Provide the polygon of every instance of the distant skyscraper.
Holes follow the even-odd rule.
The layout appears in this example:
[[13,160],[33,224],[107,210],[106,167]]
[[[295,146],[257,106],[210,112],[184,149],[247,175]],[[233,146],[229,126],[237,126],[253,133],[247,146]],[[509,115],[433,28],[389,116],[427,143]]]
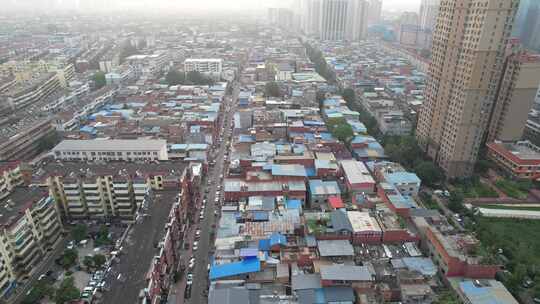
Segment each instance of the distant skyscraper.
[[369,0],[369,9],[368,20],[368,24],[376,24],[380,22],[381,21],[382,7],[382,0]]
[[536,0],[521,0],[515,22],[513,35],[519,38],[525,47],[533,50],[540,51],[540,1]]
[[506,59],[504,65],[504,69],[498,90],[497,97],[492,114],[487,141],[490,142],[495,140],[508,141],[516,141],[522,138],[529,112],[535,100],[540,79],[540,55],[534,55],[522,50],[517,42],[508,46]]
[[484,139],[502,71],[506,46],[519,0],[442,0],[436,26],[433,34],[432,59],[429,69],[424,104],[419,114],[416,136],[421,146],[433,160],[443,168],[449,178],[471,176],[477,157],[479,148]]
[[308,35],[313,36],[318,35],[320,27],[321,13],[321,0],[304,0],[304,4],[303,6],[304,10],[303,15],[304,16],[303,23],[303,31]]
[[368,3],[364,0],[321,0],[320,13],[319,37],[323,40],[346,40],[355,41],[365,38],[367,31],[367,25]]
[[422,0],[420,8],[420,24],[419,24],[422,29],[434,30],[439,9],[439,5],[441,0]]

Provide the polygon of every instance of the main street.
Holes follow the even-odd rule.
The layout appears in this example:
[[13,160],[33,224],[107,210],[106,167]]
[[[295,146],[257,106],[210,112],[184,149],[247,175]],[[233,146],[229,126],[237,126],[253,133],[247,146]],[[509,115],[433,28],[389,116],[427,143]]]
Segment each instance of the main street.
[[[204,213],[204,218],[199,224],[201,232],[197,251],[194,251],[193,255],[196,259],[193,271],[193,281],[191,289],[191,297],[185,302],[196,304],[207,302],[208,278],[208,265],[215,233],[215,227],[218,217],[214,215],[214,210],[220,211],[220,207],[215,202],[217,186],[222,184],[221,174],[225,175],[226,166],[224,160],[225,153],[230,148],[227,144],[231,138],[232,129],[231,125],[239,92],[239,88],[235,86],[233,92],[232,96],[227,96],[224,108],[225,115],[222,121],[219,138],[221,141],[213,159],[215,160],[215,164],[213,168],[209,170],[207,182],[208,192],[206,196],[206,207]],[[221,200],[224,195],[220,195]]]

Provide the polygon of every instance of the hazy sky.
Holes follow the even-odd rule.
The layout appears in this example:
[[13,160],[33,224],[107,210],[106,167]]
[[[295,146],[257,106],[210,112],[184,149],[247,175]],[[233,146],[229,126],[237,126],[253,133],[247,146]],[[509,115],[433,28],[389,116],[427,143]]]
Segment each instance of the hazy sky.
[[415,11],[419,11],[420,4],[421,0],[383,0],[383,9],[386,10],[400,10]]
[[[295,0],[0,0],[3,5],[12,4],[19,7],[32,8],[36,9],[41,8],[68,7],[85,7],[97,5],[99,7],[107,9],[107,7],[111,8],[119,5],[126,6],[142,6],[148,8],[156,7],[160,6],[171,7],[177,6],[216,10],[217,9],[253,9],[278,6],[285,7],[291,6]],[[394,11],[419,11],[420,0],[383,0],[383,10]]]

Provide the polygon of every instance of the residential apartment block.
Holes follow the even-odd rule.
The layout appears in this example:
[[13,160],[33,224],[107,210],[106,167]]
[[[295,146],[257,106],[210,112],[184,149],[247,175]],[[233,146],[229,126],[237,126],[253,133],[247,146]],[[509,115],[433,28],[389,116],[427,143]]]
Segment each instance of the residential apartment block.
[[187,73],[192,71],[196,71],[213,77],[219,79],[223,71],[223,60],[215,58],[205,59],[197,59],[192,58],[184,60],[184,71]]
[[9,195],[16,187],[22,185],[24,182],[22,173],[19,162],[9,162],[4,164],[0,163],[0,199],[2,199]]
[[60,213],[67,218],[87,218],[108,219],[113,218],[128,221],[133,221],[136,211],[150,191],[155,190],[173,189],[177,188],[187,163],[181,162],[141,163],[130,163],[110,162],[106,164],[88,164],[80,162],[52,162],[42,167],[41,175],[34,175],[35,183],[48,188],[56,202]]
[[25,128],[13,136],[9,137],[0,136],[3,141],[0,144],[0,161],[21,160],[26,160],[35,156],[39,151],[40,146],[39,145],[40,141],[54,133],[54,128],[50,119],[46,119],[37,122],[25,127]]
[[469,176],[472,172],[479,150],[489,123],[490,114],[496,99],[497,87],[501,78],[506,44],[511,31],[513,20],[519,1],[511,0],[466,0],[462,1],[441,1],[437,23],[433,36],[432,61],[430,65],[424,104],[419,115],[416,135],[420,144],[427,153],[446,173],[449,178]]
[[535,55],[519,50],[515,51],[509,50],[510,54],[507,58],[505,64],[504,73],[501,79],[500,85],[492,115],[487,138],[488,143],[495,140],[506,141],[516,141],[522,138],[529,112],[535,100],[540,79],[540,55]]
[[61,238],[62,224],[53,199],[44,191],[34,188],[25,188],[21,187],[12,192],[9,197],[1,201],[0,213],[2,217],[0,233],[0,259],[2,266],[0,270],[0,293],[3,294],[10,289],[18,282],[32,275],[48,252],[55,248]]

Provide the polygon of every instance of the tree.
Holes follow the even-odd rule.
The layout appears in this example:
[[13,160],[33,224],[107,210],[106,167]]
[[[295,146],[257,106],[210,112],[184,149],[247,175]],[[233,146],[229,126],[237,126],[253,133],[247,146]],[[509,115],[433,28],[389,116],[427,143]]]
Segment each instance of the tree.
[[109,237],[109,231],[107,226],[103,225],[100,228],[99,232],[97,234],[96,238],[94,242],[95,246],[100,247],[98,246],[108,245],[112,242],[111,241]]
[[341,95],[342,95],[343,99],[347,102],[348,105],[355,103],[356,99],[356,95],[354,90],[350,88],[346,88],[348,89],[344,89]]
[[95,268],[98,269],[102,268],[103,264],[104,266],[106,262],[106,258],[104,255],[100,254],[97,254],[93,256],[93,263]]
[[166,76],[166,80],[167,84],[171,86],[178,85],[185,83],[186,79],[185,78],[185,74],[180,72],[176,70],[170,70],[167,74]]
[[78,299],[80,296],[80,290],[76,288],[74,282],[74,278],[70,276],[64,279],[56,292],[55,299],[55,303],[58,304],[63,304],[70,301]]
[[435,165],[429,161],[421,161],[414,166],[414,171],[422,181],[425,184],[429,186],[433,186],[437,184],[443,180],[444,176],[441,170]]
[[462,212],[465,208],[463,204],[464,196],[463,192],[458,189],[451,192],[450,195],[448,202],[448,208],[453,212],[458,213]]
[[56,131],[53,131],[53,132],[46,136],[40,139],[38,143],[38,150],[40,153],[42,152],[51,150],[60,141],[60,137]]
[[213,85],[214,81],[197,71],[191,71],[187,73],[186,77],[187,83],[195,85]]
[[281,91],[279,86],[276,82],[272,81],[273,82],[267,82],[265,86],[265,96],[268,97],[281,97]]
[[352,139],[354,135],[354,131],[350,125],[345,123],[346,124],[341,124],[339,125],[334,129],[332,133],[336,138],[345,143],[349,143],[351,139]]
[[87,228],[87,226],[83,224],[77,224],[71,231],[71,235],[74,241],[78,243],[83,240],[87,238],[88,233]]
[[41,299],[42,299],[47,296],[51,297],[54,296],[55,292],[54,288],[50,285],[45,282],[45,280],[40,280],[34,285],[30,291],[25,297],[22,302],[24,304],[32,304],[39,303]]
[[479,159],[475,165],[475,171],[482,175],[485,175],[488,171],[491,166],[491,165],[490,161],[482,159]]
[[354,132],[352,128],[347,122],[344,118],[329,118],[326,122],[328,128],[332,135],[341,141],[347,143],[351,140],[354,135]]
[[92,257],[90,256],[85,256],[83,260],[83,264],[86,268],[88,271],[92,268],[94,267],[94,261]]
[[105,86],[106,85],[106,81],[105,74],[104,72],[99,71],[94,74],[93,79],[95,84],[95,88],[98,89],[99,89]]
[[78,258],[78,254],[76,250],[74,249],[69,249],[65,250],[61,260],[62,266],[66,269],[68,269],[75,265],[76,265]]

